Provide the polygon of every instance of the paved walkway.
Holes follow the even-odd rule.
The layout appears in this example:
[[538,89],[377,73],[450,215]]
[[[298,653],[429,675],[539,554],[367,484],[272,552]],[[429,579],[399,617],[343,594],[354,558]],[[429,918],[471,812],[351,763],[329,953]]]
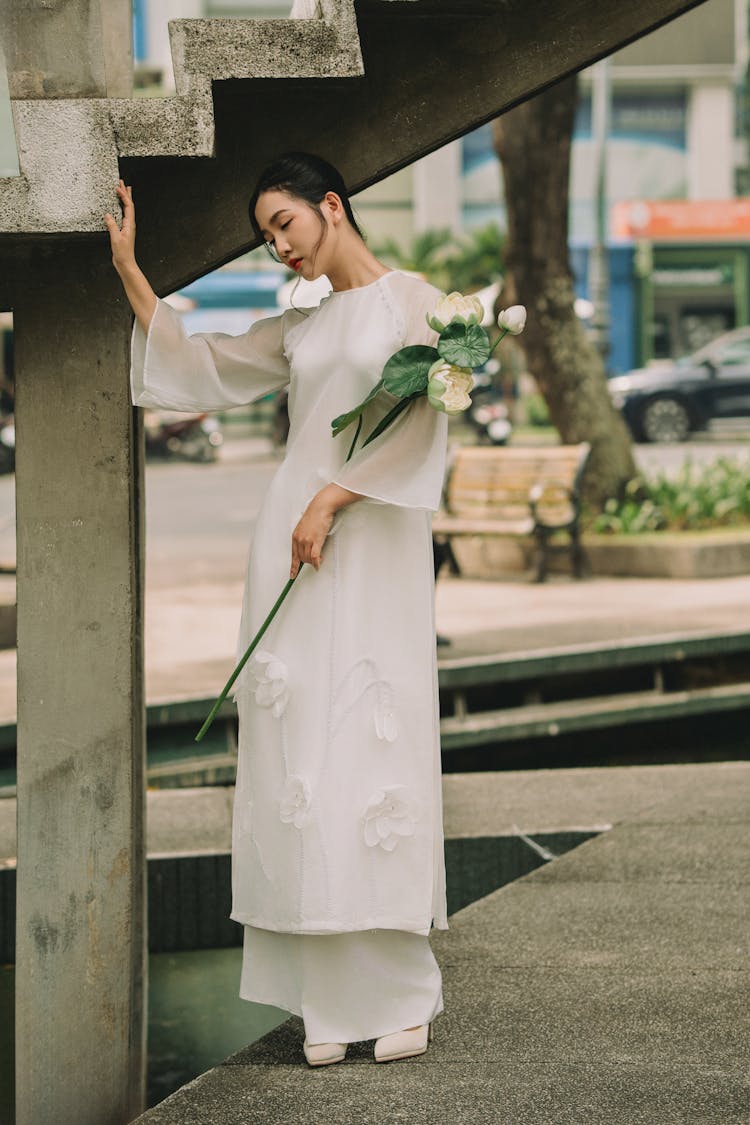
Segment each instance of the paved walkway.
[[750,825],[750,762],[721,764],[517,772],[447,778],[446,834],[477,830],[489,834],[589,826],[601,829],[599,836],[454,914],[448,931],[433,932],[432,945],[443,972],[445,1011],[435,1022],[435,1039],[424,1056],[385,1065],[372,1063],[372,1042],[351,1044],[345,1063],[312,1071],[302,1058],[303,1023],[295,1017],[137,1119],[145,1125],[244,1125],[248,1122],[342,1125],[401,1122],[417,1125],[587,1125],[746,1124],[750,1119],[750,1083],[748,1079],[750,902],[747,836]]

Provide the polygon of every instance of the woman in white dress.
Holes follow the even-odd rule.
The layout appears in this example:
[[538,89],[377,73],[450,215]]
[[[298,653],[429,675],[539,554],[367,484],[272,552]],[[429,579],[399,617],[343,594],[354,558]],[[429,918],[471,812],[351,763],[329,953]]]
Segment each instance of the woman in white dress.
[[233,824],[233,918],[245,927],[240,996],[296,1013],[305,1021],[305,1058],[313,1066],[342,1060],[349,1042],[374,1039],[376,1062],[424,1053],[433,1019],[443,1011],[442,976],[429,944],[430,927],[447,929],[443,840],[431,515],[439,503],[446,456],[447,418],[420,397],[364,449],[361,442],[397,400],[384,390],[367,405],[359,446],[348,460],[354,427],[332,438],[331,419],[360,403],[378,382],[387,358],[404,345],[437,343],[426,321],[441,293],[422,279],[388,268],[371,254],[357,226],[342,178],[330,164],[307,153],[288,153],[264,171],[252,196],[249,214],[256,232],[278,258],[309,281],[326,274],[333,290],[315,309],[292,309],[256,322],[241,336],[212,333],[186,334],[179,315],[156,296],[135,262],[132,190],[119,181],[122,227],[106,215],[114,262],[134,311],[131,377],[133,403],[145,407],[192,411],[228,409],[289,386],[290,428],[286,454],[265,496],[250,549],[237,652],[243,653],[290,576],[299,576],[233,690],[239,714],[239,753]]

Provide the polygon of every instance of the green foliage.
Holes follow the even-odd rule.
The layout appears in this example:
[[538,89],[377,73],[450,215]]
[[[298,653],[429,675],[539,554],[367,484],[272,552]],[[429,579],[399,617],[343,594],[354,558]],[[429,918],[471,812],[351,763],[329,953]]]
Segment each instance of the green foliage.
[[532,395],[527,396],[523,401],[529,426],[546,427],[551,425],[548,407],[544,398],[538,391]]
[[463,293],[488,286],[501,278],[505,239],[505,235],[494,222],[472,231],[459,242],[455,252],[451,254],[448,260],[448,267],[451,277],[451,288]]
[[389,239],[374,247],[373,252],[376,256],[391,265],[398,268],[422,273],[426,279],[442,290],[447,290],[450,286],[450,275],[447,265],[455,246],[455,240],[449,228],[436,228],[425,231],[414,236],[409,246],[403,247],[393,239]]
[[422,393],[426,391],[428,380],[428,372],[433,363],[439,358],[437,350],[426,345],[410,345],[401,349],[390,357],[383,370],[383,384],[390,393],[399,397],[409,396],[415,393]]
[[697,466],[688,459],[678,474],[669,476],[663,473],[630,481],[621,500],[609,499],[601,513],[592,520],[591,530],[602,533],[633,534],[666,530],[694,530],[749,525],[750,521],[750,462],[743,463],[723,458],[709,465]]
[[361,416],[365,408],[380,392],[383,388],[384,384],[382,377],[364,400],[353,409],[333,419],[332,424],[332,436],[335,437]]
[[460,367],[469,368],[479,367],[486,361],[490,353],[489,339],[485,330],[477,324],[466,325],[459,322],[450,323],[441,333],[437,349],[441,357],[449,363]]
[[404,248],[392,238],[372,248],[375,255],[394,267],[420,272],[433,284],[445,292],[456,291],[466,293],[488,286],[501,277],[505,236],[494,222],[458,238],[447,228],[430,229],[414,236],[410,245]]

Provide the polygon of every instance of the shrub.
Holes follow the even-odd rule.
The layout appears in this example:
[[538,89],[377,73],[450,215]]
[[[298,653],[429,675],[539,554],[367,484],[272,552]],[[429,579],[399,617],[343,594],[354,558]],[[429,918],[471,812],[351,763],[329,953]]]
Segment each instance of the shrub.
[[526,412],[529,425],[539,427],[547,427],[551,425],[548,408],[545,400],[541,393],[537,392],[526,397],[523,402]]
[[743,463],[721,458],[712,464],[697,466],[689,459],[675,476],[662,472],[630,481],[621,500],[608,499],[602,512],[593,518],[590,529],[596,532],[632,534],[665,530],[695,530],[750,525],[750,462]]

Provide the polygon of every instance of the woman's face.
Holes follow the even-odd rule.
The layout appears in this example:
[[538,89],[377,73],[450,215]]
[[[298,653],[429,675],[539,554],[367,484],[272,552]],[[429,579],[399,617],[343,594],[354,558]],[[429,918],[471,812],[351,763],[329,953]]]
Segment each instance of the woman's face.
[[[256,219],[264,237],[281,261],[307,280],[312,280],[325,273],[331,247],[332,219],[328,197],[324,198],[319,205],[326,225],[322,227],[318,213],[305,201],[280,190],[268,190],[259,196],[255,210]],[[321,245],[316,248],[323,237]]]

